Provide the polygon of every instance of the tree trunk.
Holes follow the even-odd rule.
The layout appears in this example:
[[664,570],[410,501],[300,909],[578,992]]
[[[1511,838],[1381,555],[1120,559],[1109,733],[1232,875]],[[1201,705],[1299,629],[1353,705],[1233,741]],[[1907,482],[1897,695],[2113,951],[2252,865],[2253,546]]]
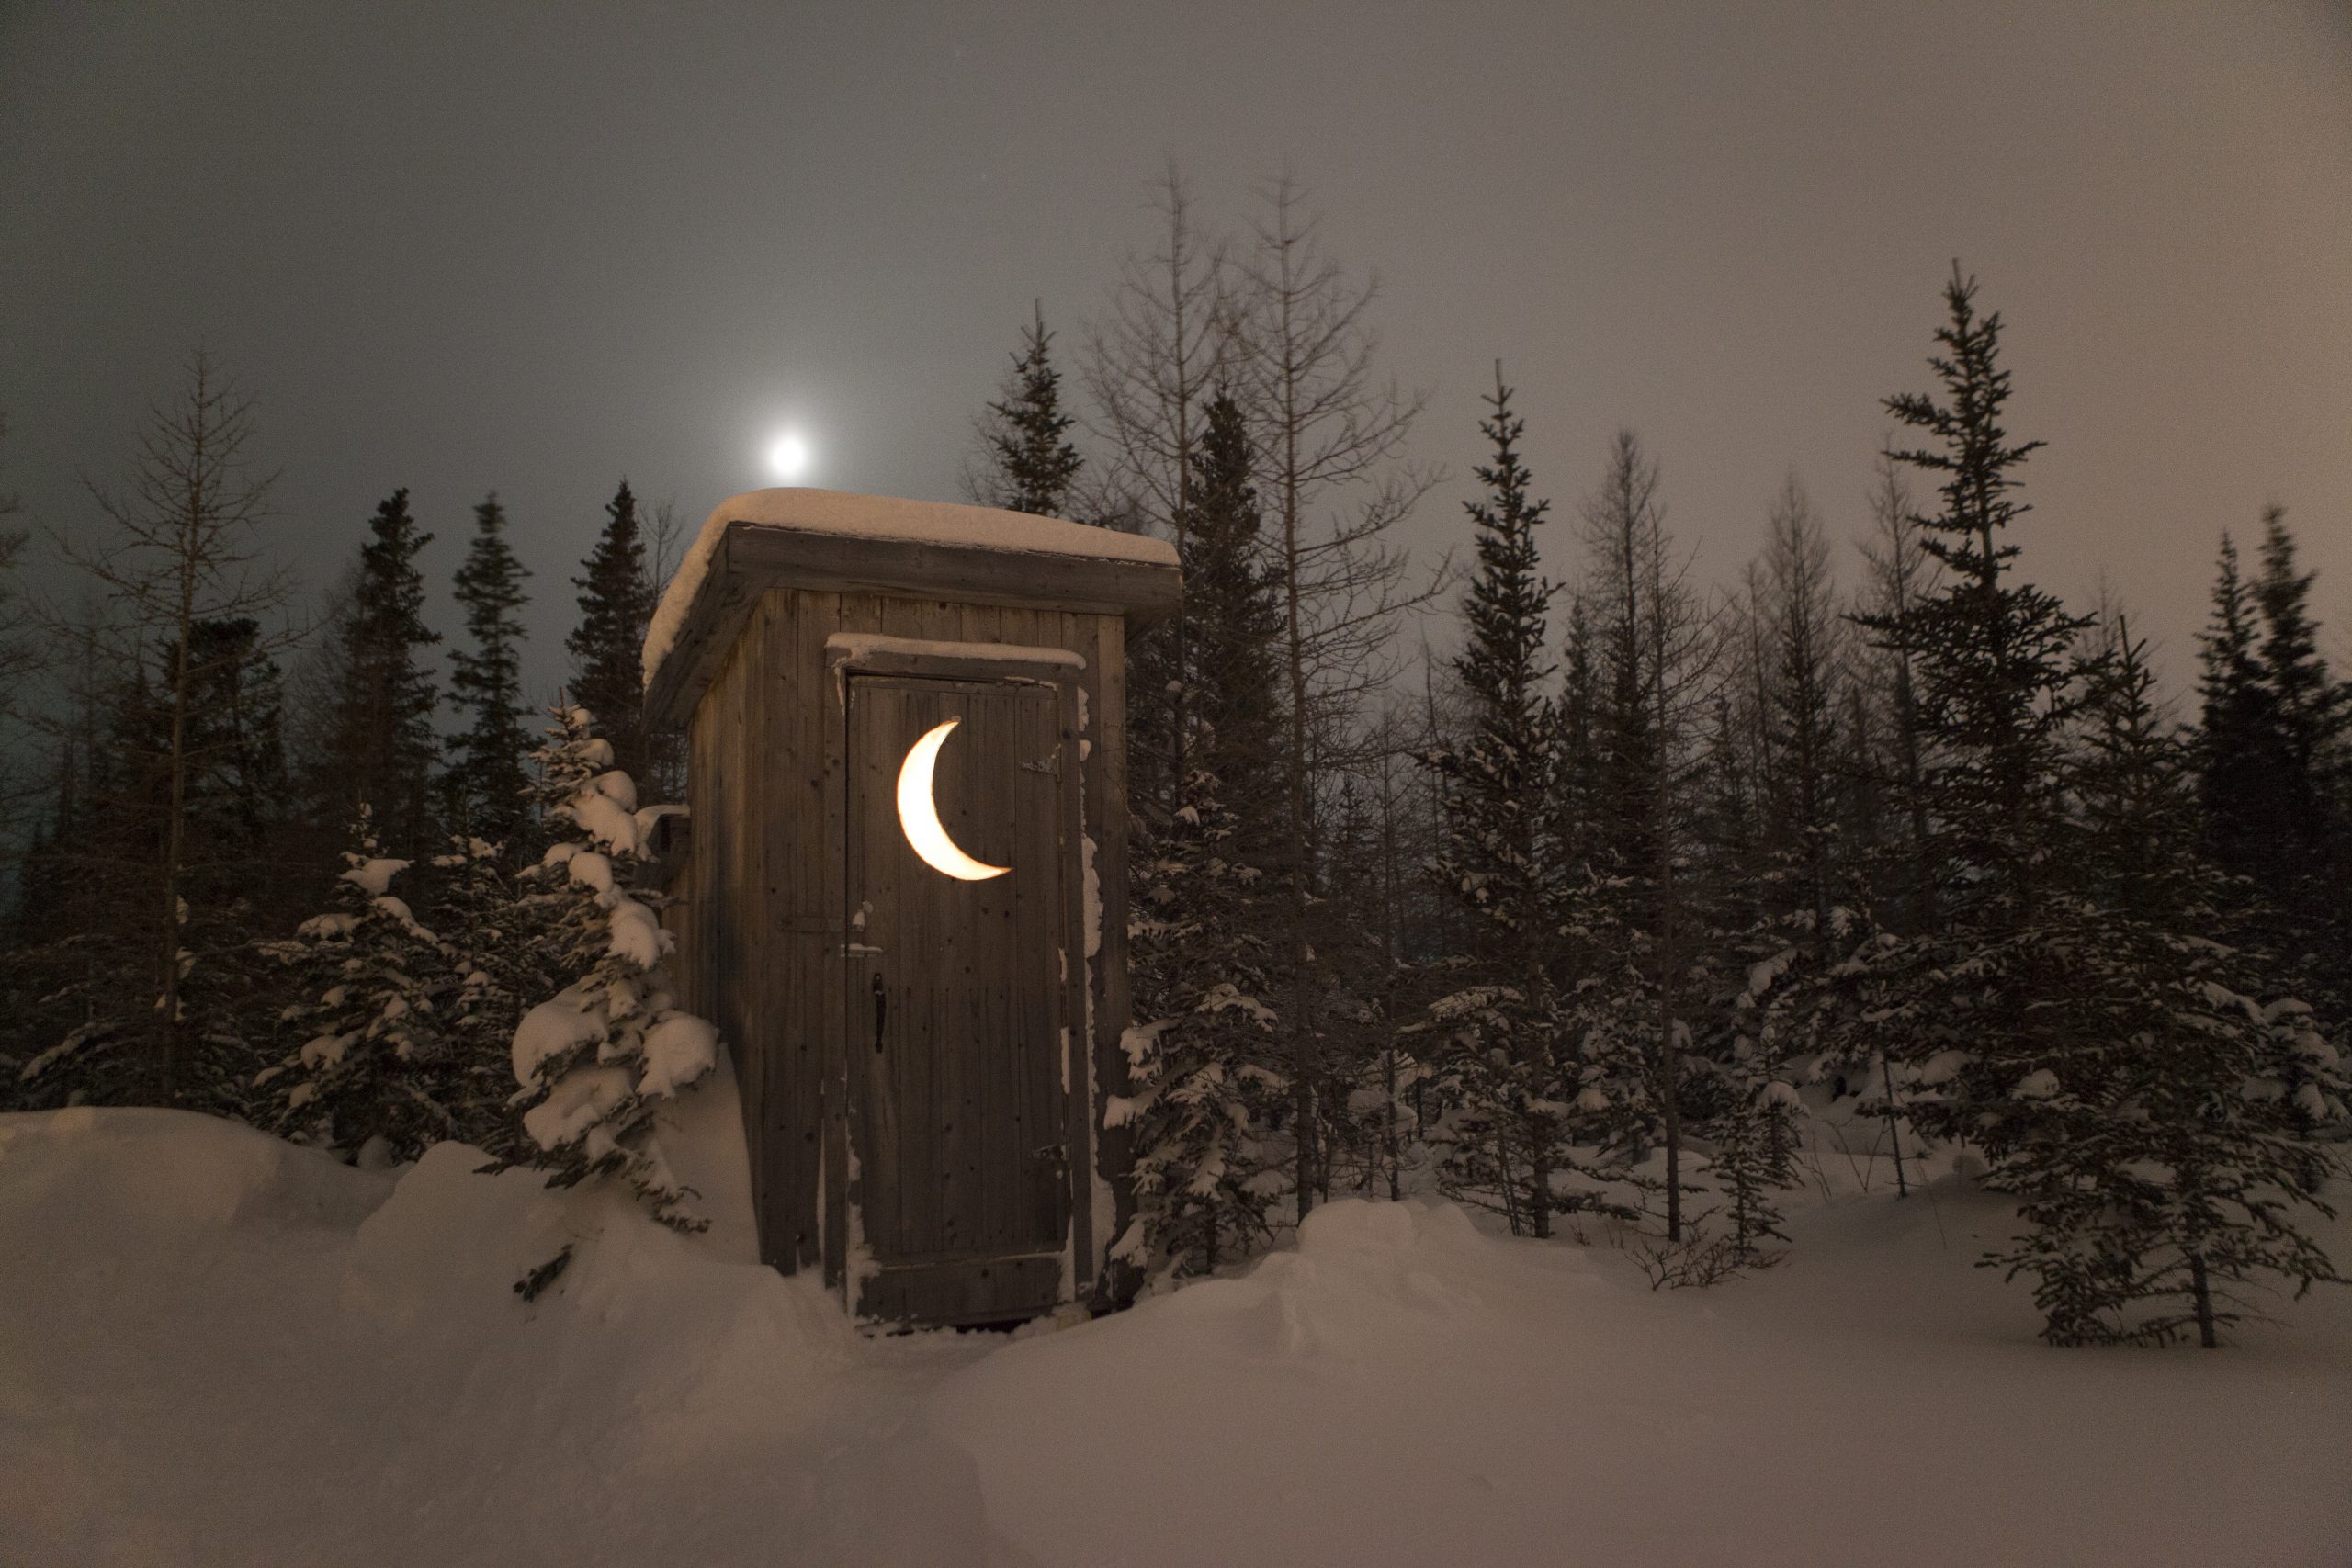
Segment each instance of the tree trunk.
[[1676,919],[1678,892],[1674,879],[1672,815],[1672,750],[1668,725],[1666,671],[1667,644],[1663,596],[1654,581],[1652,611],[1655,631],[1651,671],[1657,751],[1653,809],[1657,902],[1657,920],[1660,1033],[1659,1066],[1662,1133],[1665,1145],[1668,1241],[1681,1240],[1682,1222],[1679,1180],[1679,1043],[1676,1037],[1674,995]]
[[2199,1327],[2200,1347],[2208,1349],[2219,1348],[2207,1266],[2200,1252],[2192,1251],[2188,1254],[2195,1314]]
[[1384,1153],[1388,1168],[1388,1197],[1391,1201],[1401,1200],[1401,1149],[1396,1132],[1396,1051],[1392,1041],[1385,1055],[1384,1086]]
[[1288,478],[1295,473],[1295,423],[1285,409],[1284,490],[1282,505],[1284,568],[1285,661],[1288,692],[1290,743],[1285,762],[1285,850],[1288,879],[1289,953],[1293,979],[1291,1017],[1296,1217],[1302,1224],[1312,1205],[1317,1182],[1318,1129],[1314,1090],[1319,1066],[1310,1007],[1310,945],[1307,928],[1307,713],[1308,687],[1301,601],[1300,523],[1296,486]]
[[1549,1239],[1553,1234],[1551,1195],[1549,1191],[1549,1177],[1551,1172],[1549,1116],[1531,1113],[1527,1119],[1531,1143],[1531,1176],[1529,1205],[1532,1233],[1538,1239]]
[[[184,1079],[180,953],[182,944],[180,881],[186,854],[187,735],[198,539],[202,521],[203,491],[192,484],[187,498],[179,570],[168,767],[169,807],[161,880],[163,905],[163,982],[159,1002],[162,1051],[163,1101],[176,1104]],[[206,456],[200,434],[190,457],[190,472],[202,474]]]
[[1898,1198],[1907,1197],[1907,1185],[1900,1141],[1899,1124],[1891,1060],[1883,1049],[1881,1058],[1883,1094],[1887,1109],[1886,1115],[1898,1188]]

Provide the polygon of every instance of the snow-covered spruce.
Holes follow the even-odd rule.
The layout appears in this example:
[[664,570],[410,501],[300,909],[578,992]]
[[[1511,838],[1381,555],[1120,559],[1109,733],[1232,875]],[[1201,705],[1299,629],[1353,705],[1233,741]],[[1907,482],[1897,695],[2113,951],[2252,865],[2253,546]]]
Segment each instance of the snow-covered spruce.
[[507,1108],[513,1093],[511,1043],[526,998],[544,996],[556,987],[542,937],[550,904],[505,874],[505,846],[467,835],[452,838],[450,850],[432,862],[444,879],[442,897],[434,914],[449,965],[449,986],[442,1009],[457,1066],[449,1089],[459,1138],[503,1157],[514,1152],[514,1124]]
[[1269,1234],[1267,1212],[1283,1189],[1282,1149],[1272,1144],[1272,1122],[1289,1085],[1264,1064],[1272,1052],[1276,1015],[1261,998],[1266,988],[1266,946],[1250,919],[1259,874],[1231,859],[1235,822],[1220,801],[1215,775],[1195,772],[1171,820],[1138,834],[1130,930],[1136,993],[1153,1014],[1124,1034],[1133,1093],[1109,1102],[1109,1124],[1134,1126],[1136,1215],[1111,1254],[1156,1280],[1189,1270],[1208,1271],[1244,1254]]
[[2276,961],[2232,934],[2234,886],[2202,858],[2185,750],[2161,714],[2144,649],[2119,617],[2083,659],[2078,744],[2064,776],[2070,813],[2054,829],[2047,886],[2022,916],[1957,918],[1924,935],[1865,932],[1844,962],[1781,999],[1832,1060],[1853,1069],[1889,1057],[1903,1089],[1902,1116],[1929,1138],[1965,1141],[1987,1164],[1985,1185],[2015,1196],[2029,1231],[1983,1263],[2032,1278],[2051,1343],[2162,1342],[2192,1334],[2209,1348],[2254,1312],[2247,1290],[2288,1280],[2298,1293],[2343,1272],[2309,1235],[2328,1178],[2341,1173],[2346,1094],[2335,1053],[2285,989]]
[[1802,1141],[1797,1121],[1803,1108],[1786,1058],[1783,1035],[1758,1004],[1796,953],[1786,949],[1747,966],[1745,984],[1727,1010],[1729,1040],[1724,1048],[1701,1058],[1719,1091],[1714,1112],[1702,1123],[1714,1146],[1707,1168],[1725,1212],[1730,1256],[1745,1263],[1768,1258],[1767,1243],[1788,1240],[1776,1194],[1795,1184],[1794,1155]]
[[358,1154],[368,1163],[412,1158],[431,1144],[456,1134],[451,1103],[458,1075],[442,1008],[451,979],[447,947],[389,887],[409,862],[382,855],[368,805],[358,807],[335,891],[340,908],[305,920],[292,940],[266,945],[273,955],[305,971],[315,997],[285,1009],[280,1022],[296,1030],[303,1041],[285,1061],[256,1075],[255,1088],[272,1092],[277,1123],[301,1141]]
[[2336,1264],[2308,1233],[2309,1216],[2334,1213],[2316,1192],[2344,1167],[2334,1147],[2313,1140],[2311,1128],[2344,1124],[2346,1090],[2335,1053],[2310,1026],[2309,1009],[2290,999],[2264,1006],[2241,989],[2252,976],[2242,955],[2203,938],[2182,936],[2140,916],[2069,898],[1992,962],[2034,973],[2050,1042],[2030,1060],[2007,1058],[2007,1104],[1979,1111],[1984,1136],[2004,1155],[1987,1184],[2014,1194],[2031,1230],[1985,1264],[2032,1276],[2052,1343],[2165,1342],[2193,1333],[2206,1347],[2259,1310],[2247,1292],[2268,1277],[2294,1281],[2297,1295],[2317,1281],[2346,1282]]
[[610,745],[591,734],[592,717],[583,707],[556,707],[546,742],[533,754],[540,773],[533,792],[545,826],[556,838],[538,866],[524,873],[543,919],[541,944],[552,973],[569,983],[525,1013],[513,1034],[512,1059],[527,1159],[560,1188],[606,1175],[625,1180],[660,1222],[681,1230],[699,1230],[705,1223],[688,1205],[693,1193],[673,1175],[653,1133],[655,1104],[701,1078],[715,1064],[718,1040],[712,1024],[675,1007],[662,960],[672,943],[636,883],[643,834],[668,807],[638,808],[634,783],[614,768]]

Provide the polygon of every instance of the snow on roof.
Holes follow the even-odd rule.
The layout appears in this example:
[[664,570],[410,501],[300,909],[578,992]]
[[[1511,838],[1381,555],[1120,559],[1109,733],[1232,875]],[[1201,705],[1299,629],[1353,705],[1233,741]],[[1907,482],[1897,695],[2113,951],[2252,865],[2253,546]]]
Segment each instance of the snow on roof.
[[649,688],[673,648],[729,525],[738,525],[1019,553],[1067,556],[1174,567],[1179,560],[1169,541],[1108,528],[1000,509],[803,488],[774,488],[738,494],[714,509],[675,572],[651,619],[643,649],[642,678]]

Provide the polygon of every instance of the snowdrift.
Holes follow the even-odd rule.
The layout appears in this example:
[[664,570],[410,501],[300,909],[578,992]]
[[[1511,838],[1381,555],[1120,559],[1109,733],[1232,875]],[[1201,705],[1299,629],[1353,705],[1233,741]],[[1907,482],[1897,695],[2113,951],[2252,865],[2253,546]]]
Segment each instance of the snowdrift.
[[[1707,1292],[1657,1293],[1609,1247],[1509,1241],[1445,1204],[1339,1202],[1315,1213],[1292,1248],[1091,1325],[1015,1336],[860,1337],[820,1288],[753,1266],[724,1084],[670,1140],[719,1219],[707,1236],[677,1237],[612,1198],[546,1192],[526,1171],[484,1177],[477,1152],[446,1145],[396,1173],[360,1172],[235,1125],[178,1112],[81,1110],[0,1119],[0,1561],[13,1565],[241,1562],[1099,1564],[1299,1562],[2343,1564],[2352,1527],[2339,1461],[2352,1441],[2352,1303],[2317,1296],[2231,1352],[2058,1352],[2034,1345],[2030,1302],[1970,1261],[2007,1212],[1948,1182],[1902,1205],[1871,1195],[1801,1212],[1791,1262]],[[550,1292],[525,1304],[511,1283],[569,1243],[576,1258]]]
[[[860,1339],[820,1290],[723,1255],[735,1238],[684,1238],[650,1224],[622,1198],[548,1192],[527,1170],[482,1177],[479,1151],[443,1144],[396,1177],[354,1170],[241,1126],[174,1111],[79,1110],[0,1118],[0,1245],[17,1260],[0,1322],[0,1562],[10,1563],[819,1562],[987,1562],[987,1531],[970,1458],[909,1426],[888,1374],[956,1351],[953,1341],[875,1347]],[[579,1250],[555,1289],[526,1305],[511,1285],[569,1243]]]

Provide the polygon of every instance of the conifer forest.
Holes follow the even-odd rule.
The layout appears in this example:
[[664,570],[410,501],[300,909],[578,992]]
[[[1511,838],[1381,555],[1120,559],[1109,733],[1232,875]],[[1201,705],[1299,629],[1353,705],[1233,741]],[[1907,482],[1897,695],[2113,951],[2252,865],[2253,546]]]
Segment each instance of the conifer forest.
[[[2088,384],[2035,378],[2066,324],[2015,307],[2002,267],[1970,254],[1901,276],[1903,359],[1805,411],[1875,448],[1850,469],[1759,468],[1736,515],[1677,493],[1683,452],[1629,417],[1548,430],[1543,388],[1582,375],[1534,331],[1464,346],[1477,402],[1432,399],[1369,221],[1270,152],[1254,185],[1207,189],[1178,160],[1134,172],[1086,291],[1023,288],[998,303],[957,423],[896,422],[890,441],[945,457],[957,502],[1166,542],[1182,602],[1125,641],[1125,973],[1130,1009],[1095,1125],[1125,1162],[1096,1199],[1096,1252],[1050,1315],[972,1332],[858,1322],[838,1286],[752,1256],[739,1043],[685,973],[683,847],[703,833],[698,742],[645,695],[695,583],[702,513],[738,476],[676,495],[650,454],[588,444],[569,457],[609,499],[577,514],[369,469],[372,511],[293,515],[299,418],[224,330],[104,419],[111,459],[23,502],[25,408],[0,409],[0,1222],[21,1298],[0,1317],[1,1556],[15,1562],[2352,1562],[2352,586],[2332,570],[2342,511],[2261,488],[2195,519],[2203,622],[2186,638],[2082,560],[2078,522],[2036,481],[2065,455],[2046,414]],[[283,1477],[316,1455],[303,1500],[227,1479],[208,1433]],[[794,443],[775,476],[866,491]]]

